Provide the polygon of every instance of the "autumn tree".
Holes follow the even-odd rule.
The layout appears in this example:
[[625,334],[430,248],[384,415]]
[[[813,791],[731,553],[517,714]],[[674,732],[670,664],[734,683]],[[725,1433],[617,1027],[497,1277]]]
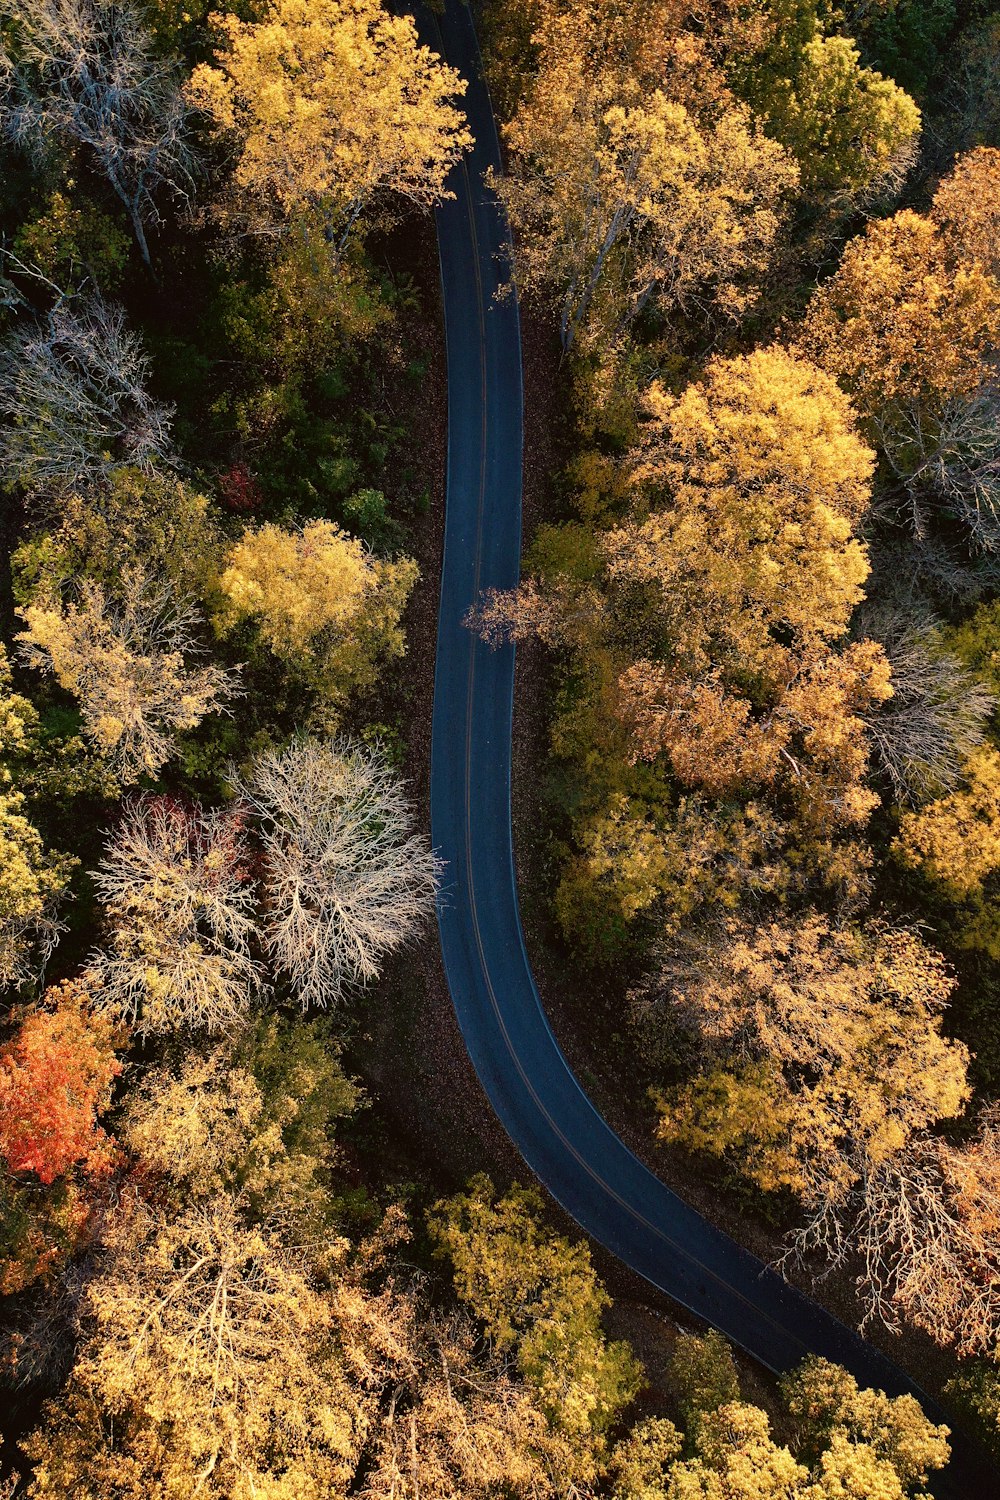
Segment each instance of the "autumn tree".
[[876,1319],[895,1330],[903,1319],[923,1329],[942,1345],[965,1355],[995,1352],[1000,1321],[997,1190],[1000,1179],[1000,1134],[994,1109],[982,1117],[976,1134],[964,1145],[954,1145],[937,1136],[916,1137],[908,1149],[883,1160],[840,1201],[817,1205],[795,1235],[789,1253],[800,1259],[821,1252],[831,1264],[861,1264],[856,1286],[867,1319]]
[[[18,788],[6,795],[17,798],[17,808],[26,816],[37,807],[68,806],[78,795],[90,795],[105,800],[113,800],[120,790],[118,782],[94,748],[78,733],[55,733],[36,706],[22,694],[13,690],[13,675],[6,649],[0,644],[0,787]],[[74,864],[69,856],[61,856],[67,877]]]
[[764,20],[756,48],[732,54],[729,71],[737,89],[764,121],[767,131],[791,151],[801,167],[803,185],[814,193],[838,193],[869,198],[898,187],[915,160],[921,117],[913,100],[889,78],[862,65],[858,45],[849,36],[823,34],[814,0],[769,0],[758,8]]
[[904,812],[895,849],[907,863],[920,867],[926,874],[962,896],[980,889],[984,880],[1000,869],[1000,754],[991,746],[984,746],[971,753],[964,766],[963,785],[919,810]]
[[847,1200],[859,1181],[907,1148],[913,1138],[940,1119],[961,1113],[969,1097],[966,1047],[941,1035],[942,1014],[954,984],[943,958],[912,931],[873,922],[863,928],[836,927],[814,912],[797,919],[760,925],[756,931],[732,919],[716,933],[674,942],[652,984],[656,1005],[694,1038],[704,1060],[704,1071],[660,1102],[660,1137],[717,1155],[735,1152],[741,1169],[766,1191],[790,1187],[808,1206]]
[[[114,1081],[121,1069],[115,1054],[124,1036],[95,1010],[90,989],[77,982],[64,982],[49,989],[40,1004],[17,1014],[17,1029],[0,1050],[0,1204],[0,1293],[10,1296],[34,1284],[56,1282],[70,1256],[92,1240],[101,1217],[107,1174],[116,1157],[116,1144],[100,1125],[98,1116],[109,1106]],[[32,1361],[43,1364],[53,1343],[48,1338],[32,1352],[24,1346],[24,1337],[16,1330],[12,1346],[12,1374],[19,1375]]]
[[789,632],[803,648],[842,636],[869,570],[864,547],[853,533],[869,503],[873,456],[855,431],[851,410],[828,376],[775,346],[746,356],[710,361],[703,378],[675,398],[655,384],[646,397],[646,421],[640,447],[630,457],[631,481],[637,504],[635,519],[609,533],[604,544],[612,580],[652,585],[677,658],[688,670],[724,662],[738,653],[748,671],[774,670],[784,657],[776,635]]
[[368,688],[376,681],[380,663],[405,653],[401,615],[418,574],[417,564],[408,558],[391,561],[376,558],[364,545],[330,521],[309,521],[301,531],[286,531],[270,523],[245,533],[229,554],[219,580],[221,603],[215,617],[218,630],[228,634],[243,622],[251,622],[259,640],[292,671],[315,687],[334,711],[353,690]]
[[1000,275],[1000,149],[983,146],[957,157],[954,167],[937,186],[931,208],[931,216],[945,239],[966,264],[977,264],[996,278]]
[[906,418],[919,401],[939,412],[950,395],[969,396],[982,385],[991,351],[1000,336],[1000,288],[980,265],[957,262],[944,235],[932,219],[905,209],[889,219],[871,221],[865,233],[848,243],[835,274],[813,295],[798,344],[806,356],[837,377],[885,444],[887,436],[901,443],[907,434]]
[[46,1186],[77,1164],[88,1173],[105,1172],[112,1157],[112,1141],[98,1123],[98,1115],[108,1107],[114,1080],[121,1070],[114,1051],[119,1040],[112,1023],[95,1011],[88,991],[83,985],[67,981],[48,990],[41,1005],[26,1011],[13,1037],[0,1050],[0,1157],[12,1173],[31,1172]]
[[91,957],[91,967],[101,982],[99,1001],[134,1026],[139,1035],[192,1026],[216,1032],[234,1027],[261,986],[260,970],[250,951],[255,928],[253,891],[248,882],[245,815],[239,807],[210,811],[198,805],[189,806],[168,797],[135,799],[129,806],[92,880],[105,909],[106,944]]
[[235,689],[234,675],[215,665],[194,666],[190,661],[203,651],[195,633],[201,617],[193,603],[139,570],[128,569],[114,596],[90,578],[80,580],[75,600],[48,599],[28,604],[21,613],[27,627],[18,637],[25,664],[51,676],[79,701],[84,732],[126,786],[157,772],[175,752],[174,734],[196,727],[207,712],[218,711]]
[[352,1475],[368,1420],[366,1393],[352,1385],[337,1357],[335,1313],[331,1299],[315,1288],[302,1255],[285,1248],[271,1228],[245,1228],[231,1199],[222,1196],[171,1219],[136,1202],[125,1204],[107,1230],[101,1272],[88,1284],[82,1316],[87,1334],[64,1398],[47,1409],[45,1425],[29,1444],[37,1464],[30,1492],[37,1498],[73,1493],[94,1500],[113,1492],[130,1500],[157,1492],[191,1493],[195,1488],[213,1500],[247,1500],[262,1493],[340,1494]]
[[373,1460],[363,1491],[366,1500],[488,1500],[499,1492],[513,1500],[554,1500],[560,1492],[557,1475],[566,1455],[530,1392],[497,1356],[476,1358],[478,1339],[474,1321],[467,1314],[453,1313],[418,1324],[392,1396],[375,1429]]
[[788,1448],[773,1441],[769,1416],[761,1409],[743,1402],[731,1402],[703,1415],[694,1434],[694,1456],[672,1466],[665,1494],[667,1500],[710,1500],[719,1495],[733,1496],[743,1500],[758,1496],[783,1500],[807,1500],[809,1475],[805,1466],[797,1462]]
[[437,1204],[428,1221],[438,1252],[450,1260],[459,1297],[482,1323],[497,1352],[511,1351],[526,1381],[537,1393],[543,1412],[577,1444],[580,1456],[579,1478],[583,1480],[604,1451],[604,1435],[638,1388],[640,1371],[626,1344],[608,1342],[600,1326],[601,1314],[609,1298],[593,1272],[587,1247],[549,1232],[541,1221],[541,1201],[535,1190],[515,1188],[498,1200],[487,1177],[473,1178],[467,1193]]
[[0,456],[11,477],[28,490],[90,482],[106,477],[112,468],[125,464],[147,472],[171,455],[171,411],[148,394],[149,362],[138,337],[126,327],[124,310],[93,297],[74,305],[59,301],[41,323],[25,323],[12,337],[0,358],[0,413],[7,421],[0,433]]
[[1000,542],[1000,494],[997,487],[995,353],[1000,341],[1000,284],[980,259],[973,229],[966,250],[954,203],[966,184],[960,175],[942,185],[940,207],[925,218],[909,210],[870,224],[864,234],[847,244],[836,273],[816,291],[809,305],[797,343],[798,350],[837,378],[850,396],[899,490],[901,511],[908,514],[918,541],[943,517],[957,519],[973,548],[994,550]]
[[412,811],[400,781],[380,753],[346,741],[304,740],[261,756],[246,780],[242,794],[260,819],[264,856],[264,937],[273,963],[286,976],[302,1008],[336,1006],[346,991],[376,978],[383,956],[406,942],[433,910],[440,866],[423,836],[413,831]]
[[778,347],[743,357],[710,360],[701,379],[675,398],[655,383],[647,393],[641,436],[622,463],[630,504],[626,514],[585,542],[576,523],[546,530],[537,549],[538,565],[516,592],[483,600],[476,624],[493,640],[532,632],[562,653],[566,674],[552,729],[553,750],[575,771],[572,806],[576,852],[556,896],[561,920],[576,944],[597,950],[593,937],[606,929],[611,952],[623,928],[655,904],[668,920],[682,921],[707,900],[730,904],[737,889],[783,897],[819,885],[842,901],[858,902],[870,860],[858,838],[879,798],[867,783],[871,715],[892,693],[888,660],[878,642],[846,638],[869,568],[866,548],[856,533],[869,503],[874,456],[856,432],[848,403],[831,378]]
[[124,206],[144,261],[150,264],[146,227],[159,219],[158,196],[164,192],[181,201],[188,199],[193,185],[194,162],[178,70],[172,60],[159,53],[140,11],[125,0],[4,0],[3,13],[16,27],[17,47],[14,55],[3,47],[3,91],[0,97],[0,128],[9,140],[27,149],[38,165],[48,161],[54,144],[82,148]]
[[703,121],[692,115],[687,103],[656,87],[643,87],[632,69],[620,67],[621,50],[607,43],[599,5],[565,10],[546,7],[538,35],[538,69],[504,133],[511,153],[511,172],[497,185],[520,235],[517,272],[520,281],[554,298],[565,350],[582,334],[591,344],[612,341],[647,308],[666,314],[681,308],[735,319],[754,301],[781,226],[786,199],[797,183],[797,170],[784,151],[761,134],[746,111],[733,101]]
[[[819,1356],[811,1356],[781,1381],[782,1404],[795,1426],[796,1449],[821,1468],[821,1495],[838,1495],[838,1483],[857,1482],[856,1474],[870,1475],[873,1495],[880,1480],[887,1495],[903,1495],[927,1484],[930,1472],[944,1467],[949,1457],[948,1428],[930,1423],[916,1398],[907,1394],[892,1398],[878,1389],[862,1388],[847,1370]],[[852,1472],[851,1450],[864,1461],[864,1468]]]
[[666,1378],[681,1395],[687,1431],[686,1444],[670,1423],[654,1417],[639,1424],[616,1448],[612,1466],[618,1477],[613,1500],[699,1500],[842,1500],[847,1495],[902,1500],[924,1494],[930,1472],[943,1467],[949,1458],[948,1429],[931,1423],[911,1395],[892,1399],[880,1390],[860,1388],[846,1369],[812,1356],[781,1382],[781,1404],[789,1446],[776,1442],[767,1413],[743,1400],[730,1349],[717,1333],[680,1336]]
[[900,1500],[925,1495],[929,1473],[943,1467],[949,1458],[948,1429],[931,1423],[911,1395],[892,1399],[876,1389],[861,1389],[845,1369],[813,1356],[781,1382],[782,1425],[789,1440],[786,1447],[774,1438],[767,1412],[743,1400],[730,1349],[716,1332],[703,1337],[681,1334],[666,1375],[671,1386],[682,1391],[686,1439],[665,1418],[645,1418],[617,1444],[612,1456],[613,1500],[751,1500],[843,1500],[848,1495]]
[[885,656],[871,641],[833,649],[845,632],[869,568],[864,547],[852,532],[867,505],[871,455],[853,430],[848,407],[828,378],[777,349],[710,363],[704,380],[674,399],[655,385],[649,394],[643,441],[630,460],[635,516],[601,538],[609,580],[625,620],[648,608],[650,627],[662,634],[665,662],[635,661],[619,678],[620,714],[631,730],[633,757],[651,760],[666,753],[679,781],[715,794],[783,779],[805,822],[822,829],[863,824],[876,799],[863,785],[868,753],[863,714],[891,692]]
[[609,1466],[613,1479],[612,1500],[656,1500],[665,1493],[674,1461],[682,1453],[683,1437],[672,1422],[663,1417],[648,1417],[639,1422],[613,1447]]
[[[105,1179],[71,1171],[46,1187],[35,1178],[17,1178],[0,1170],[0,1295],[13,1296],[31,1287],[44,1289],[63,1273],[70,1259],[92,1244],[102,1218]],[[48,1344],[25,1356],[24,1364],[46,1365],[54,1346]],[[11,1375],[20,1375],[22,1341],[15,1338]]]
[[[898,1465],[865,1441],[851,1441],[840,1431],[834,1432],[812,1469],[774,1439],[768,1414],[759,1407],[735,1401],[702,1416],[693,1442],[694,1456],[674,1465],[663,1493],[666,1500],[713,1500],[723,1496],[737,1500],[837,1500],[846,1495],[882,1496],[887,1500],[903,1500],[918,1493],[907,1478],[909,1454],[903,1449]],[[927,1468],[940,1468],[950,1452],[945,1440],[946,1428],[933,1428],[920,1413],[917,1434],[927,1455]]]
[[[46,768],[41,767],[42,749],[39,715],[28,699],[13,691],[11,669],[5,646],[0,645],[0,984],[17,985],[29,978],[38,966],[43,966],[64,927],[58,916],[60,902],[78,862],[74,857],[49,849],[29,817],[27,797],[18,787],[46,782]],[[71,758],[80,746],[72,741],[66,747]],[[53,766],[52,781],[61,780],[58,766]],[[60,790],[72,790],[64,780]]]
[[329,1173],[338,1156],[332,1128],[337,1119],[351,1114],[359,1102],[359,1090],[343,1073],[332,1038],[322,1035],[314,1024],[266,1017],[237,1039],[221,1042],[205,1055],[189,1054],[179,1064],[151,1069],[130,1095],[122,1128],[122,1142],[150,1170],[173,1185],[179,1200],[209,1202],[224,1192],[242,1197],[253,1219],[261,1221],[278,1212],[306,1225],[323,1225],[330,1206]]
[[342,249],[357,219],[389,194],[426,207],[443,197],[448,172],[472,140],[454,103],[466,86],[458,74],[418,41],[411,17],[390,14],[375,0],[317,5],[314,0],[277,0],[260,20],[246,21],[232,14],[216,18],[220,37],[215,64],[199,64],[188,85],[188,98],[233,142],[236,185],[255,206],[253,213],[263,222],[320,207],[326,220],[328,236]]

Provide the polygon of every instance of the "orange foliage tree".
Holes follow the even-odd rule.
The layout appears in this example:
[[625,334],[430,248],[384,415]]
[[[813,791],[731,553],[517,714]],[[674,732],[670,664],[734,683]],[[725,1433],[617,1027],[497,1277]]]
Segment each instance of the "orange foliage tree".
[[122,1067],[115,1054],[116,1031],[112,1021],[92,1011],[88,992],[82,984],[68,981],[48,989],[43,1005],[26,1013],[14,1037],[0,1050],[0,1155],[10,1172],[31,1172],[48,1186],[76,1165],[93,1175],[106,1172],[113,1158],[113,1142],[97,1121],[100,1113],[109,1105],[113,1084]]

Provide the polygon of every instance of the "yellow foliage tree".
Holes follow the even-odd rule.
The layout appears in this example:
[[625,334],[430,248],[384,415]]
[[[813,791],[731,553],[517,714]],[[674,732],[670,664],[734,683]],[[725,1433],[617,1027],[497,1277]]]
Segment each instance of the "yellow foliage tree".
[[794,1458],[788,1448],[774,1443],[767,1414],[760,1408],[740,1402],[730,1402],[701,1417],[694,1438],[695,1456],[672,1466],[663,1500],[740,1500],[813,1500],[808,1470]]
[[468,1193],[436,1204],[428,1222],[438,1251],[451,1260],[458,1295],[484,1324],[498,1352],[514,1351],[521,1371],[553,1425],[571,1442],[577,1455],[576,1482],[592,1478],[605,1449],[604,1434],[638,1389],[640,1371],[626,1343],[608,1343],[600,1326],[600,1315],[609,1300],[592,1267],[588,1247],[549,1232],[541,1221],[541,1201],[536,1192],[515,1187],[499,1200],[488,1178],[479,1175],[470,1182]]
[[512,156],[510,176],[498,184],[514,223],[520,230],[518,277],[556,298],[563,344],[567,350],[582,333],[591,344],[611,341],[649,305],[663,312],[690,307],[736,319],[754,300],[781,227],[785,200],[797,184],[797,169],[786,153],[757,129],[746,109],[733,101],[699,121],[683,100],[645,82],[634,39],[626,64],[610,7],[594,5],[565,9],[544,7],[536,37],[538,68],[505,134]]
[[894,403],[922,401],[939,410],[947,397],[969,395],[983,381],[990,352],[1000,337],[1000,286],[980,265],[956,262],[935,222],[905,209],[889,219],[872,221],[865,233],[848,243],[835,274],[813,294],[797,344],[799,352],[838,379],[862,414],[880,428]]
[[982,146],[959,157],[954,168],[942,181],[935,192],[930,215],[947,240],[951,241],[962,260],[968,263],[977,263],[994,277],[1000,276],[1000,149]]
[[966,1078],[967,1048],[941,1035],[941,1015],[954,984],[943,959],[912,931],[871,924],[864,929],[835,928],[814,912],[793,922],[773,923],[754,930],[731,920],[714,935],[674,944],[646,995],[693,1033],[704,1053],[706,1072],[661,1102],[660,1137],[719,1155],[737,1149],[741,1169],[767,1191],[787,1186],[810,1204],[844,1201],[865,1173],[904,1150],[917,1131],[961,1112],[971,1093]]
[[1000,753],[988,745],[972,753],[965,766],[966,785],[918,810],[904,812],[894,847],[904,860],[946,886],[957,896],[968,896],[980,890],[984,881],[1000,868]]
[[234,679],[220,667],[190,665],[188,660],[200,650],[195,631],[199,618],[197,610],[168,587],[148,579],[140,569],[130,569],[125,575],[117,597],[110,597],[101,585],[86,578],[79,583],[78,602],[43,601],[27,605],[21,614],[28,628],[18,635],[26,664],[50,675],[79,701],[85,734],[125,785],[157,773],[174,752],[174,733],[196,727],[207,713],[219,709],[234,689]]
[[855,432],[849,405],[828,375],[776,346],[746,356],[710,361],[703,378],[675,399],[655,384],[647,396],[647,422],[640,447],[630,458],[635,518],[607,535],[604,545],[612,581],[654,585],[658,613],[668,628],[674,653],[687,672],[738,662],[741,672],[779,674],[788,653],[775,639],[790,632],[800,652],[843,636],[869,570],[864,546],[852,533],[869,505],[874,456]]
[[881,648],[867,640],[838,650],[868,572],[867,550],[853,532],[868,505],[873,456],[854,431],[849,405],[828,376],[774,347],[743,358],[712,361],[703,380],[675,399],[655,385],[649,395],[643,441],[631,460],[633,516],[601,539],[619,619],[651,607],[651,626],[666,639],[666,662],[634,661],[621,676],[618,712],[632,730],[635,760],[666,754],[679,782],[717,795],[778,785],[796,809],[796,821],[813,836],[863,826],[878,798],[864,783],[869,758],[865,714],[891,694],[889,665]]
[[309,521],[301,531],[286,531],[271,523],[247,532],[230,553],[220,579],[221,602],[215,617],[218,630],[227,634],[243,621],[253,621],[260,640],[281,660],[312,684],[334,708],[354,689],[370,687],[376,679],[379,661],[402,655],[406,645],[399,618],[418,575],[417,564],[406,557],[393,562],[376,559],[362,543],[327,520]]
[[[893,476],[905,491],[913,531],[928,569],[945,570],[957,519],[975,551],[996,549],[998,539],[996,350],[1000,347],[1000,285],[983,256],[982,241],[998,211],[986,198],[980,215],[955,211],[956,199],[993,189],[994,174],[976,170],[973,180],[963,171],[943,187],[941,202],[928,218],[906,209],[888,220],[876,221],[846,247],[836,273],[816,291],[808,307],[795,348],[839,380],[880,451],[886,476]],[[943,514],[950,525],[939,547],[934,532]]]
[[85,1315],[89,1331],[64,1400],[49,1408],[47,1424],[30,1445],[38,1462],[30,1492],[36,1500],[72,1493],[86,1499],[200,1493],[213,1500],[249,1500],[262,1495],[315,1497],[342,1493],[354,1470],[368,1419],[368,1398],[349,1381],[336,1347],[336,1321],[332,1298],[314,1287],[301,1257],[282,1246],[272,1231],[244,1227],[230,1199],[222,1196],[173,1220],[137,1204],[125,1205],[108,1226],[101,1272],[87,1287]]
[[237,151],[235,181],[265,215],[276,210],[283,216],[308,207],[323,207],[341,240],[378,194],[394,193],[424,207],[442,198],[447,173],[471,141],[460,112],[451,101],[466,90],[462,77],[417,41],[414,23],[408,15],[392,15],[376,0],[274,0],[260,21],[246,21],[233,14],[216,18],[221,37],[215,65],[199,64],[188,86],[189,100],[233,139]]
[[890,1500],[909,1494],[913,1486],[925,1486],[929,1472],[944,1467],[949,1457],[948,1428],[931,1423],[912,1394],[891,1398],[879,1389],[861,1388],[847,1370],[819,1356],[809,1356],[799,1368],[781,1380],[782,1403],[795,1424],[799,1444],[808,1451],[820,1452],[820,1481],[816,1500],[842,1496],[883,1496]]
[[365,1480],[365,1500],[490,1500],[500,1493],[514,1500],[555,1500],[563,1491],[559,1483],[560,1472],[572,1472],[572,1456],[548,1424],[530,1392],[513,1377],[500,1358],[474,1360],[478,1332],[470,1316],[461,1314],[438,1318],[418,1330],[393,1397],[376,1431],[373,1465]]

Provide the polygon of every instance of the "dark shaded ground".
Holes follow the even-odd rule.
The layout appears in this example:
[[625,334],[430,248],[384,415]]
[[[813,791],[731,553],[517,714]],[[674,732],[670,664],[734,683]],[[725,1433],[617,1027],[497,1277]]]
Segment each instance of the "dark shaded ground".
[[[362,1078],[403,1151],[435,1193],[457,1190],[475,1171],[488,1171],[498,1182],[512,1179],[522,1164],[482,1092],[461,1037],[444,975],[436,925],[430,924],[419,943],[396,955],[363,1003],[359,1030],[346,1059]],[[412,405],[407,415],[413,437],[411,458],[432,498],[428,512],[414,527],[406,546],[419,563],[421,576],[405,615],[408,649],[399,680],[405,747],[403,770],[417,805],[419,828],[429,835],[429,794],[432,703],[444,514],[447,436],[447,389],[437,253],[433,219],[414,222],[406,264],[420,290],[421,316],[405,331],[409,343],[428,359],[428,371],[415,408],[411,389],[403,388],[399,397]]]

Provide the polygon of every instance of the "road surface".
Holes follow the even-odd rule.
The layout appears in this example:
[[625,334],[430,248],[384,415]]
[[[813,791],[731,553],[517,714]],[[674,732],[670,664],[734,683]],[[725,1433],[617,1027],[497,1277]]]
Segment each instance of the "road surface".
[[[443,16],[421,13],[425,39],[470,81],[465,107],[477,145],[448,182],[455,196],[436,211],[447,348],[448,394],[447,502],[433,709],[431,788],[432,843],[448,863],[437,914],[445,971],[459,1021],[473,1064],[494,1109],[533,1173],[583,1229],[662,1292],[709,1323],[773,1371],[787,1371],[813,1351],[847,1366],[862,1383],[895,1394],[914,1391],[937,1420],[945,1420],[899,1367],[727,1237],[650,1173],[598,1115],[567,1065],[544,1013],[527,955],[520,920],[512,844],[510,791],[514,648],[488,649],[462,623],[483,588],[506,589],[517,584],[521,543],[522,377],[517,298],[496,296],[506,277],[508,233],[502,212],[483,180],[488,168],[501,169],[494,115],[482,77],[471,13],[462,0],[448,0]],[[945,1500],[987,1500],[1000,1495],[1000,1482],[987,1476],[971,1446],[962,1443],[934,1491]]]

